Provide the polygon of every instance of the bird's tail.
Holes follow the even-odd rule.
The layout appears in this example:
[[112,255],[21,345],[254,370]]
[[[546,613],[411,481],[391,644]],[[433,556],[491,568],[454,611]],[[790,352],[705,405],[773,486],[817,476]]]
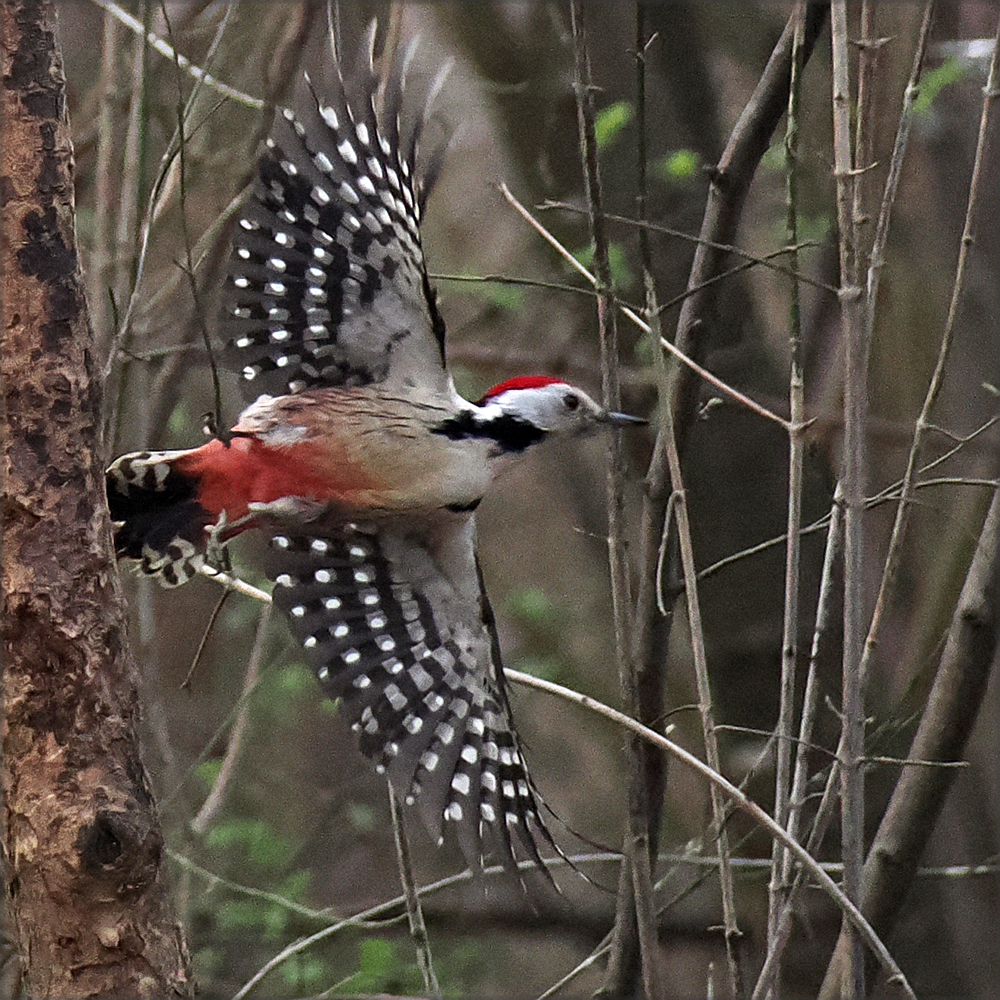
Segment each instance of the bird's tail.
[[162,585],[171,587],[186,583],[203,566],[208,538],[207,529],[214,520],[198,499],[198,476],[183,468],[183,460],[196,450],[183,450],[129,453],[116,459],[106,472],[106,491],[110,515],[115,527],[115,550],[118,557],[138,561],[137,571],[157,578]]

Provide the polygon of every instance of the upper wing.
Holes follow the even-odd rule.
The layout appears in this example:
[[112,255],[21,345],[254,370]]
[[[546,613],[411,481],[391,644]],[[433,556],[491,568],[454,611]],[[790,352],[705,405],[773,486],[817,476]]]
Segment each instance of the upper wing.
[[302,121],[282,108],[259,164],[256,186],[239,220],[226,286],[222,331],[229,339],[226,361],[242,373],[245,396],[251,401],[261,394],[280,395],[310,387],[363,385],[386,381],[428,382],[430,391],[445,389],[444,328],[426,274],[418,226],[433,177],[416,178],[416,148],[422,120],[402,139],[398,122],[406,60],[397,62],[385,83],[381,121],[374,108],[380,83],[369,57],[356,82],[357,96],[349,102],[341,79],[329,106],[315,96]]
[[419,802],[429,830],[440,839],[444,822],[452,823],[468,863],[479,870],[486,840],[510,869],[521,854],[541,864],[531,827],[549,844],[553,843],[541,817],[516,736],[498,662],[490,612],[480,585],[473,547],[472,516],[419,531],[401,527],[350,525],[335,531],[309,534],[278,528],[273,536],[275,603],[288,617],[293,632],[310,655],[327,694],[337,699],[359,737],[361,750],[386,772],[401,799]]

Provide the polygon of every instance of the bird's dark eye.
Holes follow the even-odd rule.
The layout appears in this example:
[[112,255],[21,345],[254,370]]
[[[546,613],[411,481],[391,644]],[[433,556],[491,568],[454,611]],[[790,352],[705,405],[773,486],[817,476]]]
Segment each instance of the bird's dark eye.
[[578,409],[580,404],[580,399],[576,394],[570,393],[564,396],[564,403],[567,409],[571,411],[574,411]]

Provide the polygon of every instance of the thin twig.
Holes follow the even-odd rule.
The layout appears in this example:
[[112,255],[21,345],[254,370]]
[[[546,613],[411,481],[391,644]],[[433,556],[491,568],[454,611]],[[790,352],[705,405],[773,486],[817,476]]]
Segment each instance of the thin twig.
[[230,595],[231,591],[227,589],[221,594],[212,611],[186,674],[179,686],[182,691],[190,688],[192,678],[201,662],[202,657],[207,646],[208,641],[216,623]]
[[[867,346],[865,340],[865,296],[858,278],[858,238],[854,212],[857,163],[852,152],[847,0],[833,0],[831,6],[833,139],[840,260],[840,309],[844,358],[844,422],[842,483],[844,492],[845,522],[842,697],[841,702],[841,848],[844,867],[843,888],[852,902],[859,902],[864,854],[864,773],[861,761],[864,745],[864,713],[861,678],[861,661],[865,631],[863,535],[864,486],[866,474],[865,431],[867,392]],[[842,925],[848,941],[849,973],[846,996],[861,998],[865,996],[863,951],[860,937],[844,917]]]
[[[910,500],[914,486],[914,473],[922,448],[923,438],[932,425],[930,417],[942,385],[947,361],[952,344],[955,324],[964,289],[964,279],[970,250],[974,243],[974,223],[983,169],[990,116],[996,100],[1000,59],[1000,22],[998,21],[989,73],[985,89],[974,163],[970,180],[967,206],[952,293],[937,360],[915,428],[907,463],[875,611],[865,644],[861,667],[866,674],[876,649],[887,600],[895,581],[909,517]],[[921,57],[919,51],[914,61],[914,74],[918,74]],[[871,906],[882,905],[882,901],[873,895]],[[924,25],[928,24],[930,14],[925,12]],[[910,88],[916,86],[916,80],[911,77]],[[922,28],[921,42],[927,42]]]
[[97,345],[103,350],[112,334],[110,301],[115,293],[114,275],[117,252],[112,236],[114,212],[118,205],[119,171],[117,164],[121,143],[113,125],[121,98],[121,40],[118,22],[107,12],[104,17],[100,79],[100,108],[97,125],[97,151],[94,232],[90,286],[89,305]]
[[[791,837],[798,839],[808,777],[808,758],[819,701],[818,659],[822,642],[834,629],[834,601],[836,569],[843,544],[842,489],[838,481],[829,519],[823,566],[810,659],[803,700],[786,828]],[[781,959],[791,931],[795,894],[802,881],[800,873],[783,894],[782,907],[769,931],[768,946],[764,962],[751,996],[752,1000],[774,995],[780,972]],[[787,883],[790,864],[782,872],[782,883]]]
[[[783,533],[722,558],[701,570],[698,575],[699,581],[716,574],[726,567],[785,543],[787,536]],[[920,475],[931,470],[959,453],[965,445],[990,430],[1000,422],[1000,417],[992,417],[966,436],[958,438],[959,444],[919,469]],[[898,499],[903,481],[898,480],[873,496],[866,499],[865,504],[867,510]],[[954,485],[992,485],[992,480],[979,480],[973,479],[951,480],[936,478],[931,480],[917,481],[914,485],[914,490],[947,483]],[[826,528],[830,520],[830,514],[825,514],[799,531],[803,537]]]
[[[743,263],[715,276],[715,280],[733,274],[740,273],[748,267],[760,266],[788,276],[832,295],[836,295],[836,288],[805,273],[798,273],[786,266],[774,263],[774,258],[788,253],[791,247],[782,247],[764,254],[756,254],[732,244],[725,244],[647,220],[635,219],[609,212],[605,217],[609,221],[635,227],[641,232],[652,232],[669,236],[743,258]],[[539,208],[556,208],[571,213],[580,213],[584,211],[579,206],[557,201],[546,201]],[[689,288],[682,294],[659,305],[660,311],[665,311],[694,292],[697,288]],[[796,246],[796,250],[815,248],[821,244],[811,240],[806,240]]]
[[[866,338],[870,344],[873,335],[880,280],[892,211],[895,202],[914,114],[914,107],[920,91],[920,80],[934,15],[934,0],[928,0],[925,6],[910,77],[904,92],[904,98],[875,232],[873,239],[867,275],[867,287]],[[859,208],[855,214],[860,214],[863,210]]]
[[[177,110],[176,143],[177,147],[179,214],[185,257],[181,270],[187,278],[193,306],[192,318],[197,326],[207,353],[207,358],[213,386],[213,426],[223,442],[229,441],[227,428],[223,419],[221,384],[214,351],[205,320],[205,311],[203,307],[194,266],[192,244],[187,216],[187,150],[186,123],[194,107],[203,78],[198,80],[186,102],[183,97],[182,68],[179,55],[175,50],[175,66],[177,78]],[[233,8],[228,7],[206,56],[206,61],[210,63],[223,39]],[[165,1],[161,0],[161,10],[168,36],[173,43],[173,32]]]
[[915,995],[905,977],[881,940],[874,933],[861,913],[809,852],[790,836],[758,805],[736,786],[688,751],[628,716],[587,696],[546,680],[505,667],[505,676],[513,682],[541,690],[595,711],[625,728],[640,735],[665,751],[715,785],[730,798],[757,823],[789,849],[815,879],[827,894],[831,896],[905,994],[915,1000]]
[[117,4],[106,0],[90,0],[97,6],[115,18],[126,27],[141,38],[145,40],[149,47],[161,55],[176,62],[184,71],[197,80],[204,83],[221,94],[239,103],[255,109],[265,108],[265,102],[228,85],[217,79],[175,51],[173,47],[147,28],[140,22]]
[[857,107],[855,118],[855,160],[857,171],[853,194],[852,215],[854,231],[857,242],[856,251],[860,261],[865,251],[864,245],[868,242],[865,236],[870,230],[870,219],[867,214],[870,201],[868,190],[873,178],[875,140],[874,117],[874,100],[876,93],[876,68],[879,55],[884,41],[877,38],[875,19],[877,0],[862,0],[861,9],[859,38],[857,42],[858,56]]
[[[804,385],[799,282],[793,277],[790,290],[789,317],[789,410],[792,429],[789,434],[789,483],[788,488],[782,653],[775,755],[775,799],[774,814],[776,821],[787,828],[788,822],[795,676],[798,652],[799,588],[804,444],[802,429],[804,418]],[[786,160],[786,220],[788,245],[794,248],[798,241],[798,139],[802,62],[803,5],[799,3],[796,9],[789,90],[789,100],[784,147]],[[777,925],[785,891],[785,881],[790,860],[788,853],[775,842],[772,846],[772,870],[769,888],[768,929],[768,950],[774,948]],[[790,269],[794,275],[798,272],[798,255],[794,250],[790,256]]]
[[418,965],[423,976],[426,991],[430,997],[440,998],[442,994],[432,961],[427,931],[413,875],[411,855],[401,807],[391,784],[386,782],[400,877],[403,888],[410,935],[415,947]]
[[[673,355],[692,371],[703,379],[747,408],[761,416],[777,423],[785,429],[789,429],[788,421],[764,407],[710,372],[666,338],[660,338],[660,346]],[[505,198],[519,214],[579,272],[596,288],[599,281],[540,223],[510,191],[506,184],[501,184],[500,189]],[[644,333],[650,333],[650,325],[628,306],[618,303],[619,310]],[[685,295],[688,300],[697,292],[690,287]],[[706,279],[699,285],[703,288],[716,283]]]
[[[174,185],[173,166],[180,161],[180,194],[182,205],[182,222],[186,223],[183,201],[185,195],[184,174],[185,140],[185,123],[190,114],[203,81],[200,77],[183,110],[178,109],[178,124],[161,158],[157,174],[148,198],[134,269],[131,278],[128,304],[115,332],[104,363],[103,376],[107,381],[121,355],[123,362],[115,381],[116,391],[112,394],[105,425],[105,448],[111,447],[120,409],[120,394],[129,360],[128,354],[125,350],[132,332],[132,317],[140,302],[140,288],[144,274],[152,230]],[[194,321],[204,327],[203,312],[198,303],[199,297],[191,260],[191,245],[185,229],[185,244],[187,248],[189,269],[186,273],[195,301]],[[212,59],[218,51],[228,25],[231,11],[227,11],[216,32],[207,54],[207,59]],[[203,338],[212,364],[212,350],[206,334]],[[216,392],[219,399],[218,380],[216,376]],[[142,46],[141,51],[144,57],[147,50]]]
[[[920,459],[925,436],[931,426],[931,415],[940,390],[951,345],[957,311],[963,288],[968,249],[972,242],[972,223],[977,198],[990,101],[988,96],[984,104],[960,250],[948,313],[936,363],[915,427],[904,473],[894,522],[890,537],[879,588],[861,662],[862,675],[867,677],[879,640],[886,609],[895,585],[907,532],[917,464]],[[905,100],[876,235],[868,278],[870,294],[877,294],[892,205],[895,188],[900,171],[915,100],[919,90],[920,74],[933,14],[933,4],[927,3]],[[867,323],[873,327],[875,302],[869,300]],[[990,79],[995,82],[996,52],[995,48]]]
[[[673,510],[683,574],[701,723],[707,763],[712,770],[719,772],[721,765],[714,720],[714,715],[697,584],[695,562],[679,455],[673,432],[672,408],[664,407],[665,419],[669,422],[665,440],[669,471],[675,499]],[[710,791],[713,821],[720,864],[720,881],[722,896],[723,922],[728,969],[734,995],[738,997],[743,995],[742,978],[735,955],[735,948],[741,935],[738,925],[731,872],[729,866],[729,845],[724,816],[724,804],[718,788],[712,784]]]
[[[953,615],[948,637],[920,723],[912,742],[907,762],[935,765],[904,768],[881,821],[865,865],[861,907],[883,933],[889,933],[895,924],[912,878],[955,776],[955,764],[963,753],[985,695],[1000,635],[1000,492],[996,490]],[[822,1000],[832,1000],[841,993],[845,970],[845,936],[841,934],[819,995]]]
[[202,565],[197,571],[202,575],[226,587],[259,601],[266,603],[271,603],[271,595],[266,591],[247,583],[239,578],[207,565]]
[[[603,398],[605,407],[614,411],[620,408],[620,394],[616,314],[603,205],[594,118],[593,89],[582,3],[572,0],[570,11],[575,69],[574,84],[585,195],[594,250]],[[643,985],[647,997],[661,996],[652,894],[649,817],[643,792],[641,754],[631,755],[624,854],[631,881],[632,913],[619,908],[616,921],[634,923],[638,933]],[[623,700],[631,715],[639,715],[639,688],[628,645],[631,628],[630,572],[624,542],[624,458],[620,433],[609,435],[609,460],[606,484],[608,515],[608,549],[616,657]]]
[[[114,252],[109,293],[112,299],[116,322],[115,329],[108,331],[108,358],[114,357],[119,349],[128,345],[131,324],[116,315],[122,301],[129,295],[131,301],[141,273],[142,257],[138,235],[139,210],[145,153],[144,130],[146,119],[146,94],[145,77],[147,65],[145,47],[134,42],[129,113],[121,164],[121,180],[116,202],[118,209],[113,241]],[[106,361],[101,382],[106,385],[106,414],[102,439],[106,449],[112,448],[117,437],[117,424],[127,370],[127,360],[110,382],[111,368]],[[144,16],[148,16],[149,4],[144,2],[142,9]]]
[[235,775],[238,761],[243,749],[249,722],[249,696],[258,684],[267,643],[267,638],[272,608],[270,604],[265,606],[259,622],[254,642],[247,663],[243,686],[238,704],[239,708],[219,771],[211,790],[189,827],[196,835],[201,836],[211,825],[223,806],[231,779]]
[[[547,680],[506,667],[504,676],[513,683],[542,690],[601,715],[616,724],[642,737],[688,766],[714,784],[772,836],[778,838],[795,856],[859,929],[865,941],[881,963],[900,985],[906,996],[916,999],[905,977],[884,945],[870,928],[864,918],[811,854],[774,822],[772,818],[740,789],[688,751],[623,713],[588,696]],[[270,594],[244,584],[243,592],[259,600],[271,602]],[[240,1000],[267,972],[262,972],[236,994],[232,1000]],[[208,577],[231,586],[235,582],[221,573],[205,572]],[[309,941],[317,940],[333,931],[328,928]],[[353,920],[366,918],[372,914],[366,911]],[[527,868],[535,862],[523,862]],[[275,966],[269,963],[267,971]]]

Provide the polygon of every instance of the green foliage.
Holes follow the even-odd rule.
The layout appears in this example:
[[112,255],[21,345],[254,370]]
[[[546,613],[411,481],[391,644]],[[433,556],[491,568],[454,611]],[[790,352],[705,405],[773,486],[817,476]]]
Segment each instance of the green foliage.
[[548,595],[538,587],[529,587],[515,592],[508,598],[508,613],[526,623],[539,627],[551,626],[555,621],[555,609]]
[[300,697],[306,694],[318,696],[320,692],[313,672],[301,662],[291,662],[281,667],[276,673],[278,690],[281,697],[286,701]]
[[537,655],[520,657],[518,661],[518,668],[525,672],[542,679],[557,682],[562,675],[563,664],[561,658],[556,654],[549,655]]
[[[628,266],[625,250],[620,243],[610,241],[608,245],[608,257],[613,286],[618,289],[628,288],[633,282],[633,276]],[[573,254],[580,264],[592,271],[595,254],[594,247],[591,245],[586,248]]]
[[555,681],[562,676],[565,660],[562,650],[562,638],[561,617],[558,609],[545,592],[535,586],[512,592],[506,603],[506,613],[517,622],[525,634],[524,646],[517,661],[518,668],[539,677]]
[[212,849],[239,853],[251,865],[273,869],[280,869],[290,861],[294,851],[293,845],[274,830],[262,819],[235,818],[218,823],[209,830],[206,836],[206,845]]
[[772,172],[784,172],[786,169],[786,152],[783,140],[772,143],[765,152],[761,160],[761,167],[766,170]]
[[281,975],[287,985],[294,988],[296,993],[312,993],[326,986],[329,980],[329,972],[326,963],[308,955],[296,954],[280,966]]
[[411,995],[418,995],[422,993],[424,985],[416,963],[393,942],[380,938],[369,937],[359,942],[357,969],[344,991],[353,994],[405,993]]
[[916,116],[925,115],[930,109],[934,101],[944,88],[965,78],[968,72],[966,67],[959,59],[951,58],[939,66],[929,71],[921,78],[918,95],[913,106],[913,111]]
[[599,149],[605,149],[613,143],[621,131],[632,119],[635,113],[633,105],[627,101],[618,101],[597,112],[595,116],[595,135],[597,143]]
[[369,832],[373,830],[375,826],[376,815],[374,810],[367,803],[353,802],[347,806],[347,812],[348,818],[353,829],[359,832]]
[[656,163],[656,172],[664,180],[669,183],[674,183],[688,179],[695,174],[700,165],[700,158],[695,151],[688,149],[679,149],[665,155]]
[[499,311],[512,312],[517,312],[522,310],[524,306],[524,296],[522,287],[504,282],[475,280],[460,283],[460,288],[463,293],[483,301],[486,305]]
[[194,772],[196,777],[204,786],[206,790],[210,790],[214,785],[219,775],[222,765],[222,758],[211,758],[203,761],[195,767]]

